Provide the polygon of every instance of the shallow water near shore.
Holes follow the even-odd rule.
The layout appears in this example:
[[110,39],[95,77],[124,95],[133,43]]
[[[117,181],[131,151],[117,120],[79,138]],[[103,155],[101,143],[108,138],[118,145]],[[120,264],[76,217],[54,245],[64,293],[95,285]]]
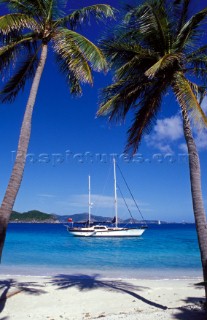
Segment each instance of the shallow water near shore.
[[98,274],[103,277],[108,278],[132,278],[173,279],[198,278],[202,276],[200,258],[195,227],[193,224],[173,224],[151,225],[149,227],[140,238],[83,238],[73,237],[68,234],[64,225],[60,224],[10,224],[9,226],[0,272],[2,274],[45,275],[50,275],[60,273],[68,273],[79,274],[83,277],[92,274]]

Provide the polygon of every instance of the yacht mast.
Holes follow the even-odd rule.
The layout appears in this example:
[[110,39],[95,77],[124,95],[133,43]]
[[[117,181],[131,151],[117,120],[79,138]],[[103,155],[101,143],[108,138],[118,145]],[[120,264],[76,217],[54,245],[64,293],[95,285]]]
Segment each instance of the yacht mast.
[[117,199],[117,190],[116,175],[116,163],[115,158],[113,158],[114,170],[114,199],[115,213],[115,217],[116,221],[115,222],[115,226],[118,227],[118,214]]
[[89,206],[89,214],[88,219],[89,225],[90,227],[91,217],[91,191],[90,178],[90,174],[88,177],[88,186],[89,196],[89,200],[88,198],[89,202],[88,204]]

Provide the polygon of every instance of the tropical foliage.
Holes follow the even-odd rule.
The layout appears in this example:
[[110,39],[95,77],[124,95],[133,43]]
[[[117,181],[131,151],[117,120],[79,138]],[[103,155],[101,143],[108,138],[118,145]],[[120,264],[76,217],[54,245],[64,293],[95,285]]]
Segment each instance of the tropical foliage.
[[10,217],[10,221],[13,222],[28,222],[32,223],[33,221],[37,222],[41,222],[48,221],[54,222],[56,221],[56,217],[54,215],[41,212],[41,211],[36,210],[32,210],[30,211],[21,213],[14,211],[12,213]]
[[61,0],[0,0],[0,4],[3,12],[6,10],[6,14],[0,16],[0,71],[3,79],[2,88],[0,95],[0,101],[5,102],[13,102],[19,92],[23,90],[28,80],[32,80],[32,84],[22,124],[17,151],[17,156],[3,201],[0,210],[0,258],[3,248],[7,227],[12,210],[21,182],[23,175],[27,151],[30,138],[32,114],[41,77],[48,54],[48,49],[52,50],[55,56],[61,71],[65,76],[72,94],[80,95],[82,92],[81,87],[81,83],[87,83],[92,84],[93,80],[92,74],[92,70],[100,71],[108,68],[103,54],[97,46],[78,32],[78,27],[89,22],[91,16],[96,20],[102,20],[106,18],[114,18],[114,11],[111,6],[103,4],[93,5],[71,12],[69,6],[71,1]]
[[[152,127],[167,92],[172,91],[181,108],[183,119],[183,127],[189,155],[189,163],[193,206],[203,267],[204,279],[207,282],[207,238],[206,219],[202,197],[200,175],[200,165],[197,151],[191,131],[191,125],[189,119],[193,119],[199,125],[207,126],[207,118],[201,107],[202,100],[206,93],[207,83],[207,45],[202,38],[205,33],[207,18],[207,7],[194,15],[190,14],[190,5],[194,1],[186,0],[169,1],[165,0],[149,0],[136,7],[127,7],[127,11],[122,21],[115,31],[101,42],[101,46],[114,72],[114,82],[102,91],[99,115],[109,115],[110,120],[122,121],[131,110],[135,116],[128,133],[128,143],[125,150],[135,153],[144,134],[148,133]],[[207,286],[206,289],[205,287],[207,299]]]
[[16,97],[20,90],[24,89],[25,84],[27,80],[33,78],[40,58],[39,55],[43,45],[49,45],[54,52],[61,71],[65,74],[72,93],[81,94],[81,89],[80,82],[85,82],[92,83],[92,69],[98,71],[106,69],[106,62],[102,53],[90,40],[86,38],[76,31],[79,25],[88,21],[92,14],[98,20],[108,17],[113,17],[113,9],[107,5],[94,5],[75,11],[70,14],[65,14],[65,10],[69,11],[67,5],[68,1],[52,0],[43,0],[35,1],[23,0],[19,1],[13,0],[0,0],[0,4],[6,5],[11,12],[0,17],[0,31],[1,37],[0,60],[0,70],[6,77],[9,71],[12,67],[12,76],[6,84],[1,92],[0,99],[4,102],[12,102]]

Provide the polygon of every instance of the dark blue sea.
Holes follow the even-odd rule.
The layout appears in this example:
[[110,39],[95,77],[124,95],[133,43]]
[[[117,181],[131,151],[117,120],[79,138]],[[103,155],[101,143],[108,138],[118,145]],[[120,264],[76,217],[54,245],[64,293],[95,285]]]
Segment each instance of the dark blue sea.
[[162,278],[169,279],[194,278],[201,277],[201,265],[195,225],[191,224],[172,224],[150,225],[141,238],[81,238],[70,236],[63,224],[10,224],[8,230],[4,252],[0,270],[0,274],[47,275],[53,275],[59,273],[99,274],[104,277],[129,278]]

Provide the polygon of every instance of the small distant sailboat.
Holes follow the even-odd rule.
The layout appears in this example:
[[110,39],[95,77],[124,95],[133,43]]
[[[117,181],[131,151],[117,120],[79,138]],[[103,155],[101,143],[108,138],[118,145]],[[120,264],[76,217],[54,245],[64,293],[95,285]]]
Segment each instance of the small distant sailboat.
[[159,219],[158,221],[158,225],[161,225],[161,221]]
[[114,171],[114,200],[115,212],[115,216],[112,222],[112,223],[116,223],[114,227],[111,227],[103,225],[94,225],[91,221],[91,194],[90,175],[89,178],[89,213],[88,217],[87,226],[83,227],[71,227],[67,226],[67,228],[68,232],[74,236],[81,237],[137,237],[141,236],[144,232],[146,228],[146,227],[129,228],[123,227],[119,227],[118,224],[118,215],[117,194],[116,172],[116,163],[115,159],[113,159]]

